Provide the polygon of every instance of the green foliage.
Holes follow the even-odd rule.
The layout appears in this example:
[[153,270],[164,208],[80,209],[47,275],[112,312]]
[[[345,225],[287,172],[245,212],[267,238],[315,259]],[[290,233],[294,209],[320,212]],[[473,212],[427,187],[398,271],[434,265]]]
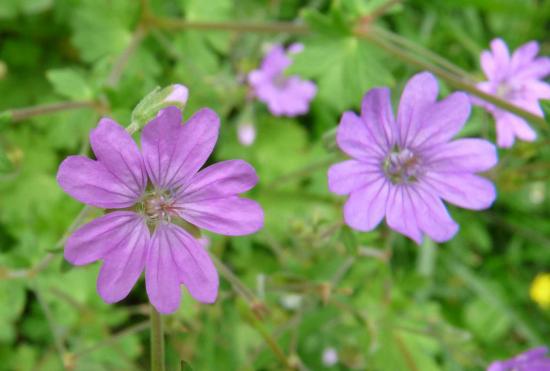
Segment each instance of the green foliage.
[[[186,119],[202,106],[214,109],[222,119],[220,138],[211,162],[239,158],[249,161],[257,170],[260,182],[247,196],[259,201],[265,212],[265,228],[256,235],[232,238],[210,235],[210,251],[231,270],[238,284],[222,275],[219,298],[215,305],[198,304],[185,292],[179,312],[165,318],[168,370],[190,369],[197,370],[284,370],[277,347],[298,370],[483,370],[492,359],[505,359],[532,346],[541,345],[550,338],[550,315],[529,298],[529,286],[536,274],[550,268],[550,185],[549,178],[550,148],[543,130],[535,143],[522,143],[499,153],[500,165],[489,174],[500,190],[496,204],[486,212],[448,208],[461,227],[455,239],[439,246],[427,243],[420,248],[382,225],[367,234],[346,227],[341,212],[345,199],[327,192],[327,167],[345,157],[334,148],[334,130],[344,110],[359,110],[363,94],[373,86],[391,86],[394,101],[415,68],[392,58],[366,40],[353,35],[355,27],[388,3],[384,0],[312,1],[149,0],[154,15],[193,22],[252,23],[289,21],[309,26],[310,34],[258,33],[181,29],[144,22],[138,0],[4,0],[0,2],[0,304],[0,370],[147,370],[149,361],[148,309],[145,286],[141,279],[127,298],[115,305],[104,303],[95,291],[100,264],[74,268],[62,258],[62,242],[83,206],[62,192],[55,179],[58,166],[67,155],[91,155],[88,134],[102,116],[111,116],[124,126],[141,127],[163,107],[171,85],[178,83],[189,87],[189,100],[183,112]],[[440,1],[412,0],[393,6],[373,24],[443,56],[476,77],[480,77],[478,57],[493,37],[502,37],[513,48],[531,39],[539,39],[543,55],[550,54],[548,33],[550,1],[482,0]],[[257,66],[270,43],[304,43],[288,72],[314,81],[319,89],[308,114],[294,118],[273,117],[262,103],[251,98],[245,75]],[[62,102],[91,101],[94,106],[14,119],[18,108]],[[460,136],[494,138],[493,120],[476,107]],[[237,139],[237,126],[252,122],[258,133],[254,144],[245,148]],[[339,359],[334,367],[323,364],[323,351],[334,347]],[[77,225],[102,215],[102,210],[90,210]],[[550,115],[549,100],[540,103],[547,119]],[[139,24],[147,31],[141,40],[135,36]],[[452,90],[442,83],[443,96]]]

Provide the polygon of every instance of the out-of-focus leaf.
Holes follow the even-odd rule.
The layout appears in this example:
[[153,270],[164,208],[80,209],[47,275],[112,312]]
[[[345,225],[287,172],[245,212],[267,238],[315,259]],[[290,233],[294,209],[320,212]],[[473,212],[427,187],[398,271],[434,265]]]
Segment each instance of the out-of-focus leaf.
[[60,95],[73,100],[88,100],[93,98],[93,90],[86,81],[84,77],[85,76],[83,72],[72,68],[65,68],[61,69],[49,70],[46,75],[48,79],[53,86],[54,90]]

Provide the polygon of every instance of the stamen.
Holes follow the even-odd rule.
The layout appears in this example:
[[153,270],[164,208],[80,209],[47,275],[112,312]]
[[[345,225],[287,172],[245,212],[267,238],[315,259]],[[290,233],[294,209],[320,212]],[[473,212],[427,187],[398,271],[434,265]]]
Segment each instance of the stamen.
[[419,156],[415,155],[415,153],[408,149],[394,149],[386,158],[383,165],[386,176],[390,179],[392,183],[397,184],[407,183],[416,181],[421,173],[421,165]]

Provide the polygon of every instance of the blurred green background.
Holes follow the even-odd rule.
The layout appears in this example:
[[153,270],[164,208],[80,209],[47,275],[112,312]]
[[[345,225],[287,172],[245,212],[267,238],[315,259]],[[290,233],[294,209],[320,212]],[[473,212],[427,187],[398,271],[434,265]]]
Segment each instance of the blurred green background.
[[[416,69],[342,30],[350,20],[367,16],[385,1],[271,0],[150,0],[154,15],[193,22],[307,22],[315,31],[311,34],[233,32],[155,25],[144,30],[139,0],[0,0],[0,314],[0,370],[148,370],[149,358],[148,307],[143,281],[123,301],[113,306],[103,303],[94,289],[99,264],[74,268],[63,261],[60,241],[83,207],[60,190],[55,179],[57,167],[67,154],[89,154],[88,133],[105,114],[128,126],[134,106],[153,88],[181,82],[191,90],[185,117],[207,105],[222,117],[222,132],[213,160],[240,158],[250,161],[260,174],[260,184],[249,196],[260,201],[267,216],[264,230],[253,236],[230,238],[211,236],[211,250],[233,273],[237,283],[222,279],[219,299],[215,305],[200,305],[185,295],[180,311],[166,318],[168,369],[219,370],[445,370],[483,370],[491,360],[509,357],[529,347],[550,343],[550,310],[532,300],[529,291],[536,274],[550,271],[550,141],[541,131],[537,143],[518,143],[513,149],[500,151],[500,164],[490,175],[498,187],[498,200],[490,210],[479,212],[449,209],[462,228],[453,240],[437,247],[429,242],[420,247],[382,227],[371,233],[356,233],[343,225],[341,208],[344,199],[328,193],[325,169],[340,156],[323,144],[323,134],[335,127],[343,110],[358,110],[363,93],[373,86],[391,86],[394,100]],[[480,79],[478,56],[493,37],[502,37],[512,49],[532,39],[541,42],[541,54],[550,55],[550,0],[411,0],[391,7],[375,24],[442,56]],[[292,71],[315,81],[320,89],[308,115],[293,119],[272,117],[263,104],[247,100],[246,74],[257,66],[269,43],[303,41],[306,50],[298,56]],[[486,137],[494,142],[493,120],[476,107],[462,135]],[[237,124],[251,121],[259,131],[256,142],[248,148],[237,142]],[[61,102],[62,111],[34,115],[34,106]],[[550,297],[550,287],[536,289]],[[443,95],[451,90],[440,80]],[[85,221],[97,216],[98,212],[84,215]]]

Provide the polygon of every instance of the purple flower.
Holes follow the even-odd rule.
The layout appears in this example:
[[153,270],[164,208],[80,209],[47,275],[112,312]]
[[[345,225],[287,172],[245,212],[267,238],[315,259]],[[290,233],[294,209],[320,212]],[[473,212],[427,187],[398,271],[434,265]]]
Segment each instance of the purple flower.
[[107,214],[81,227],[67,240],[64,257],[74,265],[84,265],[99,260],[103,261],[97,284],[99,295],[109,304],[125,299],[144,269],[147,293],[152,304],[162,313],[173,313],[180,305],[182,283],[196,300],[207,303],[215,302],[218,289],[218,274],[208,254],[198,240],[180,226],[186,222],[212,232],[227,235],[243,235],[257,232],[263,226],[263,211],[257,203],[248,199],[240,198],[238,194],[250,190],[258,181],[254,168],[242,160],[223,161],[200,170],[212,152],[218,136],[219,118],[211,109],[201,109],[183,125],[180,109],[168,106],[144,127],[141,139],[141,151],[128,133],[114,121],[103,118],[89,136],[97,161],[81,156],[69,156],[60,166],[57,179],[62,188],[75,199],[94,207],[109,209]]
[[503,361],[496,361],[490,364],[486,371],[550,371],[550,359],[546,355],[549,350],[545,347],[538,347],[527,351],[509,360]]
[[314,83],[310,81],[303,80],[298,76],[294,75],[290,76],[285,75],[285,71],[292,63],[291,54],[295,54],[301,52],[304,47],[300,44],[293,44],[285,51],[282,45],[275,45],[265,57],[261,64],[261,68],[251,72],[248,77],[249,82],[259,100],[267,104],[271,113],[276,116],[287,116],[291,117],[307,113],[309,109],[309,104],[316,94],[317,89]]
[[415,75],[407,84],[402,95],[396,121],[393,116],[389,88],[374,88],[363,97],[361,117],[349,111],[343,114],[337,132],[337,145],[353,159],[333,165],[328,172],[329,188],[333,193],[349,196],[344,208],[345,222],[353,228],[362,231],[369,231],[375,228],[385,216],[388,226],[421,244],[424,233],[437,242],[447,241],[457,232],[458,226],[448,213],[442,199],[461,207],[476,210],[488,208],[495,199],[495,188],[491,182],[474,174],[486,170],[497,164],[496,148],[489,142],[479,139],[450,140],[463,126],[470,113],[470,105],[468,95],[458,92],[437,103],[438,85],[433,75],[425,72]]
[[[488,80],[477,85],[479,89],[487,93],[495,95],[542,118],[543,114],[538,102],[539,99],[550,99],[550,85],[541,80],[550,73],[550,57],[537,57],[539,46],[537,42],[532,41],[518,48],[511,56],[505,43],[500,39],[496,39],[491,42],[491,50],[483,51],[481,55],[481,66]],[[497,144],[501,147],[511,147],[516,137],[525,141],[532,141],[536,138],[536,134],[526,121],[518,116],[496,107],[491,104],[475,98],[472,102],[482,106],[493,115],[496,122],[497,136]]]

